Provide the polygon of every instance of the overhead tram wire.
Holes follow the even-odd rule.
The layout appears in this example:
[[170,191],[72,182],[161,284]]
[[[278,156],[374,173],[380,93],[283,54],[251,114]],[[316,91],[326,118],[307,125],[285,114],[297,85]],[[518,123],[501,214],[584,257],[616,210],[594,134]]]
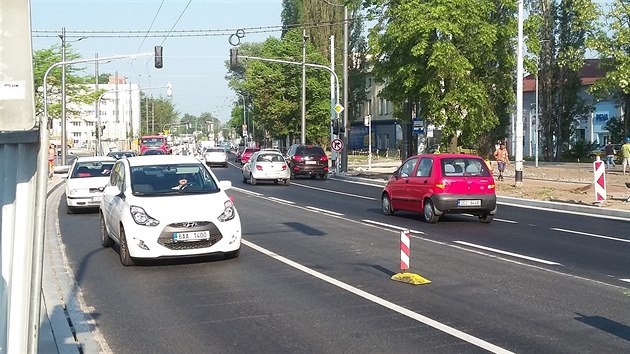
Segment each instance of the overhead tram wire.
[[[147,32],[141,31],[67,31],[65,36],[71,37],[106,38],[126,38],[149,37],[201,37],[228,36],[234,33],[238,30],[243,30],[247,33],[270,33],[282,31],[287,29],[304,28],[309,29],[328,26],[343,23],[343,21],[327,21],[314,23],[282,25],[251,27],[228,29],[203,29],[181,30],[151,30]],[[57,37],[57,31],[53,30],[32,30],[33,37]]]
[[146,33],[139,47],[138,48],[137,53],[139,53],[152,28],[156,20],[158,15],[160,12],[165,0],[162,0],[162,1],[153,19],[149,28],[146,32]]

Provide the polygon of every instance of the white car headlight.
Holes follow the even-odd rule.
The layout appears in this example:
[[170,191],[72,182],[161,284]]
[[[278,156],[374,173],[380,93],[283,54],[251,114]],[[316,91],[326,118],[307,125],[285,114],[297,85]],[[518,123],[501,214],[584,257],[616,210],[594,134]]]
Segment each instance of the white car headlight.
[[140,225],[149,226],[157,226],[159,223],[159,221],[155,219],[148,215],[144,209],[138,206],[131,206],[130,211],[134,221],[135,222]]
[[218,217],[218,220],[222,222],[228,221],[234,218],[235,216],[235,211],[233,203],[229,200],[226,200],[224,204],[224,210],[222,214]]

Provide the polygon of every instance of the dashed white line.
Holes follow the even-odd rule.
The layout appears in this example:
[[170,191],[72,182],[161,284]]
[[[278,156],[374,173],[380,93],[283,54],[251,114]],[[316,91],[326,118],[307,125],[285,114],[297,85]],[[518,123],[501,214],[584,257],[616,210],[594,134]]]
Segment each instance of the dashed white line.
[[263,196],[263,194],[255,192],[249,190],[236,187],[232,187],[232,189],[233,189],[240,192],[251,195],[259,197]]
[[620,279],[621,281],[628,282],[630,283],[630,279]]
[[571,233],[586,236],[605,239],[617,241],[622,242],[630,243],[630,239],[624,239],[607,236],[577,231],[559,228],[551,228],[551,230],[553,230],[561,232]]
[[329,210],[321,209],[316,207],[310,206],[306,206],[308,209],[320,212],[337,216],[342,216],[345,214],[334,212]]
[[300,264],[257,245],[245,240],[241,242],[257,251],[296,269],[347,291],[365,299],[386,308],[431,327],[483,349],[495,353],[512,353],[508,350],[478,338],[408,309],[350,285]]
[[561,266],[562,264],[546,260],[519,254],[501,250],[483,246],[462,241],[452,241],[455,243],[467,246],[492,252],[497,253],[528,260],[537,262],[549,265],[556,265]]
[[268,197],[269,200],[271,200],[282,203],[287,204],[293,205],[296,203],[291,201],[290,201],[274,197]]
[[[388,224],[371,220],[363,219],[362,222],[377,225],[395,229],[400,230],[407,230],[408,228],[403,227],[395,225]],[[412,233],[421,234],[425,234],[424,232],[416,230],[410,229],[408,230]]]
[[369,197],[353,194],[342,192],[329,190],[321,188],[314,187],[297,183],[291,183],[294,185],[306,188],[317,190],[324,192],[331,193],[348,196],[363,199],[376,201],[378,199],[371,197]]

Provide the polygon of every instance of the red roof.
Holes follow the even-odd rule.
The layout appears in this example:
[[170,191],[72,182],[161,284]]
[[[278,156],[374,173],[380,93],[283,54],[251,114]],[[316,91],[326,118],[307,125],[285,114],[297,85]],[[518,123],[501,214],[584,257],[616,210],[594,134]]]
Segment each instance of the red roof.
[[[580,71],[579,75],[580,75],[582,85],[587,86],[592,85],[596,81],[604,76],[605,72],[601,69],[598,66],[600,59],[586,59],[583,66]],[[535,92],[535,75],[527,75],[523,80],[523,92]]]

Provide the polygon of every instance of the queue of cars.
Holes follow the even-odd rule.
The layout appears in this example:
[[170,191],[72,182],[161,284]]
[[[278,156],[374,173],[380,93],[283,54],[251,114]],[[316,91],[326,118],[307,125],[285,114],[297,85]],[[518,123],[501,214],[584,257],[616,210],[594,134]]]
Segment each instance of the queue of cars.
[[[221,253],[227,258],[239,257],[241,242],[241,222],[233,201],[225,192],[233,187],[231,181],[219,181],[208,166],[215,164],[227,166],[228,156],[223,148],[206,148],[201,157],[172,155],[160,156],[135,156],[123,153],[102,157],[80,157],[74,162],[67,175],[66,198],[68,214],[79,208],[94,208],[99,210],[101,243],[105,248],[118,244],[120,261],[125,266],[134,265],[138,259],[185,257]],[[384,214],[391,215],[399,211],[418,212],[427,223],[436,223],[442,215],[452,213],[465,213],[477,216],[482,223],[491,223],[497,211],[495,183],[490,166],[481,157],[467,154],[426,154],[409,157],[390,177],[381,194],[381,209]],[[328,179],[328,158],[321,146],[297,144],[290,147],[285,156],[277,149],[244,148],[240,157],[243,182],[255,185],[264,181],[287,185],[297,176]]]

